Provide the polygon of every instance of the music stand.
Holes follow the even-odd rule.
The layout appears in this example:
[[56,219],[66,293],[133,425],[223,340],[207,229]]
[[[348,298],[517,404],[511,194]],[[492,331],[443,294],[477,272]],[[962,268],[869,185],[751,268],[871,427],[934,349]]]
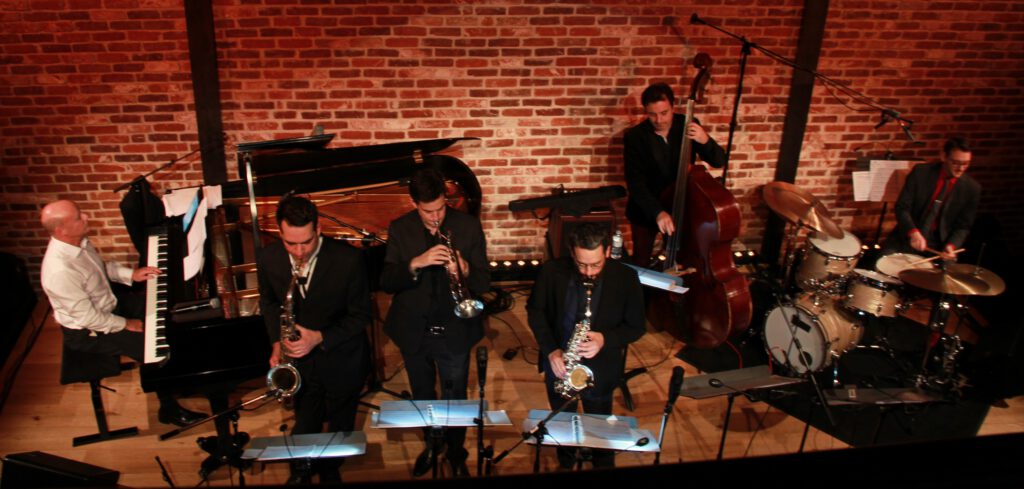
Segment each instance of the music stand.
[[889,412],[896,408],[911,404],[921,404],[945,401],[943,399],[916,387],[908,388],[861,388],[853,385],[840,389],[830,389],[824,391],[825,399],[829,406],[838,407],[858,407],[875,406],[879,409],[880,415],[872,435],[872,445],[877,444],[883,423]]
[[265,462],[288,462],[294,460],[305,460],[309,463],[319,459],[348,457],[365,454],[367,441],[365,433],[361,431],[351,432],[334,432],[265,437],[253,439],[250,447],[243,452],[241,456],[242,460]]
[[755,398],[754,392],[758,390],[778,387],[805,382],[805,379],[780,376],[772,374],[767,365],[745,368],[689,377],[685,379],[680,395],[694,399],[704,399],[724,395],[728,396],[727,408],[723,426],[717,460],[721,460],[731,418],[731,413],[736,395],[744,395],[751,399]]
[[[389,401],[381,403],[379,412],[371,412],[371,427],[387,429],[400,428],[431,428],[433,432],[431,437],[434,448],[432,452],[433,479],[438,477],[438,467],[437,458],[442,440],[440,435],[442,428],[457,427],[471,427],[478,426],[480,400],[407,400],[405,401]],[[484,412],[484,426],[513,425],[504,410]]]
[[[568,412],[559,412],[547,422],[545,435],[536,448],[538,455],[542,446],[552,446],[562,448],[585,448],[648,453],[655,453],[660,451],[657,439],[649,430],[638,429],[636,418],[631,416],[602,415],[594,414],[579,414]],[[523,421],[522,428],[523,432],[529,432],[542,420],[550,415],[550,410],[529,410],[527,419]],[[530,438],[527,443],[537,445],[537,438]]]

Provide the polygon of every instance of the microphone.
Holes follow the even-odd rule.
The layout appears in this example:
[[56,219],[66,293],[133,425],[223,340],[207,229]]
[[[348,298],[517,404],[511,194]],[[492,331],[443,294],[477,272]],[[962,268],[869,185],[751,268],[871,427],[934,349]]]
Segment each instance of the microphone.
[[693,25],[706,25],[706,22],[702,19],[700,19],[698,14],[697,13],[693,13],[690,18],[690,24]]
[[904,119],[897,119],[897,122],[907,138],[911,142],[916,142],[916,141],[910,130],[913,123],[912,121],[908,121]]
[[890,109],[883,109],[881,112],[881,119],[874,127],[874,129],[878,129],[887,123],[893,120],[900,121],[900,115],[897,111]]
[[635,442],[635,446],[641,447],[646,446],[649,442],[649,438],[647,437],[643,437],[639,439]]
[[486,380],[486,373],[488,357],[487,349],[483,346],[479,346],[476,351],[476,355],[478,376],[478,380],[480,388],[484,387]]
[[663,414],[670,414],[675,403],[679,397],[684,378],[684,369],[680,366],[675,366],[669,384],[668,397]]
[[222,305],[218,296],[213,298],[194,301],[187,301],[176,304],[172,309],[171,313],[176,313],[192,311],[209,308],[214,309],[218,308]]
[[720,380],[716,378],[710,378],[708,382],[709,386],[716,388],[720,388],[725,387],[725,384]]

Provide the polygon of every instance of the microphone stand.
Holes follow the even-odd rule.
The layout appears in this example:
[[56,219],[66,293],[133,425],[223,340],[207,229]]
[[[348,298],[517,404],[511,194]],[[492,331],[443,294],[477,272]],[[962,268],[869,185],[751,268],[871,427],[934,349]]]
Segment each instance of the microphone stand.
[[567,400],[558,408],[552,411],[543,419],[539,422],[531,430],[522,433],[521,439],[511,447],[505,450],[497,457],[493,461],[493,465],[497,465],[507,456],[524,442],[532,437],[536,440],[536,449],[533,469],[534,473],[539,473],[540,465],[540,450],[542,446],[542,441],[547,432],[546,426],[549,421],[559,413],[563,412],[569,405],[579,400],[583,392],[590,387],[589,385],[583,389],[580,389],[577,393]]
[[240,474],[239,483],[244,486],[244,471],[245,465],[241,459],[241,449],[248,441],[248,435],[238,431],[238,412],[246,406],[275,397],[275,391],[271,390],[253,399],[246,401],[197,421],[160,435],[159,440],[164,441],[204,423],[226,416],[232,416],[232,425],[234,433],[230,435],[226,441],[228,446],[219,446],[217,438],[207,439],[202,438],[198,440],[200,447],[211,454],[201,464],[200,475],[204,480],[221,465],[225,463],[239,468]]
[[725,186],[725,178],[732,146],[734,132],[737,126],[737,116],[740,103],[747,59],[752,49],[755,49],[776,61],[795,69],[801,70],[826,83],[835,86],[855,100],[880,111],[885,115],[893,116],[910,141],[914,141],[913,136],[909,133],[914,121],[902,117],[895,110],[885,107],[850,87],[812,69],[807,68],[766,48],[748,40],[745,36],[738,35],[700,18],[695,12],[690,18],[690,25],[705,25],[739,41],[742,45],[738,83],[730,125],[729,139],[726,151],[726,162],[723,166],[723,173],[722,182]]
[[484,472],[484,461],[486,458],[486,473],[490,476],[491,468],[491,460],[493,456],[493,447],[484,445],[485,407],[485,388],[484,390],[485,379],[481,378],[479,385],[479,400],[478,417],[474,419],[477,429],[477,448],[478,452],[477,467],[477,476],[480,477]]
[[154,174],[163,170],[199,152],[202,148],[198,148],[177,158],[171,160],[167,163],[149,172],[135,178],[128,182],[122,184],[112,190],[115,194],[130,187],[138,180],[143,180]]

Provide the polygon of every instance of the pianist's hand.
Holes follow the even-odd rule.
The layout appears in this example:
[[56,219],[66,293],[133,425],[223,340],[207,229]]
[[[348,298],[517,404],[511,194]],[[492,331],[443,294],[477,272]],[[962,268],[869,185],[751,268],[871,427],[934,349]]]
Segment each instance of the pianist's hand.
[[297,358],[301,358],[305,356],[324,340],[320,331],[308,329],[296,324],[295,326],[300,334],[300,338],[295,341],[290,341],[283,339],[284,346],[292,357]]
[[127,319],[126,321],[125,328],[127,331],[136,332],[143,332],[143,322],[138,319]]
[[142,267],[134,270],[132,274],[132,280],[136,282],[140,282],[154,278],[161,273],[160,269],[155,267]]

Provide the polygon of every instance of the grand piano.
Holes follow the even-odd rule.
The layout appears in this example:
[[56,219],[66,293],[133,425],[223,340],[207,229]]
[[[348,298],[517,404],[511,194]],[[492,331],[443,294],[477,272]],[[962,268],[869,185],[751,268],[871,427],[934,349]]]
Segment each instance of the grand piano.
[[[145,263],[165,269],[159,280],[147,282],[146,361],[140,372],[144,392],[165,389],[208,396],[213,413],[227,409],[229,395],[239,384],[267,375],[270,344],[258,306],[255,255],[268,243],[279,238],[274,210],[280,197],[289,191],[308,196],[320,207],[322,234],[349,241],[366,254],[372,289],[377,286],[389,221],[413,208],[404,185],[415,169],[427,165],[440,169],[447,179],[449,205],[479,215],[481,196],[479,183],[470,168],[457,157],[464,147],[475,145],[477,138],[439,139],[343,148],[326,148],[334,135],[318,135],[309,137],[238,144],[239,179],[220,186],[224,204],[210,213],[205,221],[191,224],[205,225],[208,238],[203,248],[205,266],[195,277],[185,281],[182,264],[187,248],[182,218],[172,218],[150,233]],[[207,442],[211,456],[203,465],[203,470],[216,469],[216,460],[232,457],[227,451],[243,446],[248,439],[231,438],[227,419],[217,419],[217,440]],[[377,354],[377,373],[382,369],[382,357]]]

